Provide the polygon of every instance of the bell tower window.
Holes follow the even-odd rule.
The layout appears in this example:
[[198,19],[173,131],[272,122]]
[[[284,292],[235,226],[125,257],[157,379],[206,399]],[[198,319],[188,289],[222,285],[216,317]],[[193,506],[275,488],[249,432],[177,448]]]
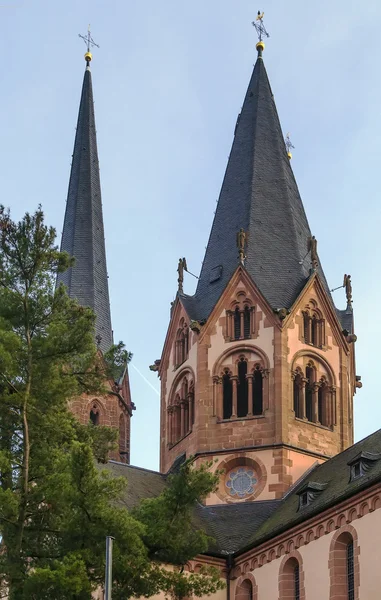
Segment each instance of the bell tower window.
[[302,314],[303,320],[303,339],[304,343],[320,348],[324,346],[325,340],[325,324],[324,320],[315,300],[310,300]]
[[229,365],[223,365],[220,371],[213,376],[213,399],[216,410],[217,417],[221,420],[235,419],[237,418],[242,419],[263,416],[267,404],[268,392],[268,381],[267,377],[268,371],[264,369],[262,363],[254,362],[253,357],[250,352],[245,350],[244,352],[236,353],[232,353],[227,360]]
[[241,359],[238,365],[238,389],[237,412],[237,417],[246,417],[248,413],[248,385],[246,376],[247,374],[247,362],[243,359]]
[[255,312],[251,301],[243,294],[239,293],[236,300],[231,304],[231,309],[226,311],[226,317],[224,337],[226,341],[234,341],[252,338],[255,331]]
[[176,337],[174,351],[174,363],[176,368],[182,364],[188,358],[189,350],[189,331],[188,326],[183,318],[180,320],[179,327]]
[[293,408],[296,418],[300,418],[316,424],[324,426],[332,429],[336,423],[336,389],[325,366],[317,361],[308,360],[308,362],[302,369],[299,365],[292,374],[293,382]]
[[223,419],[230,419],[232,415],[232,401],[233,397],[232,382],[230,374],[228,370],[226,370],[222,378],[223,392]]

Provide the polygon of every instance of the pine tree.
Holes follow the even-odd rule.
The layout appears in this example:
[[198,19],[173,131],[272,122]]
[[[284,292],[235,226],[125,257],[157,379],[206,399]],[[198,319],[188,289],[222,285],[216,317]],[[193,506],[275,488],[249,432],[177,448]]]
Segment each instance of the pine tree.
[[[145,502],[131,514],[123,506],[123,496],[127,493],[125,480],[114,478],[96,466],[96,460],[106,462],[108,448],[116,441],[116,432],[105,428],[79,425],[68,409],[69,400],[81,394],[101,392],[105,380],[130,357],[120,342],[102,360],[93,341],[95,318],[93,312],[68,297],[63,287],[55,289],[56,274],[73,264],[72,259],[55,246],[55,230],[45,225],[41,207],[32,215],[28,214],[18,223],[13,222],[8,211],[0,207],[0,590],[12,600],[89,600],[93,591],[103,584],[105,536],[114,535],[114,599],[124,600],[130,597],[150,596],[161,591],[179,598],[192,594],[199,596],[212,592],[222,586],[218,574],[212,571],[201,575],[185,575],[183,565],[198,553],[207,550],[208,538],[192,526],[192,508],[216,487],[217,477],[210,474],[207,468],[193,469],[188,461],[169,481],[165,492],[157,498]],[[162,566],[164,562],[174,565],[169,569]]]

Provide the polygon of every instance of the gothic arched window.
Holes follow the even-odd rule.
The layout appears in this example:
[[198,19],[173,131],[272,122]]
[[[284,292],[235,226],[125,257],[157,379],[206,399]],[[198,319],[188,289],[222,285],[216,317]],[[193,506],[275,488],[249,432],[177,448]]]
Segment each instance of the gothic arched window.
[[243,359],[241,359],[238,364],[238,379],[237,402],[237,417],[246,417],[248,413],[248,385],[246,377],[247,373],[247,362]]
[[186,436],[191,432],[194,420],[194,383],[188,370],[178,379],[171,393],[169,403],[167,409],[167,442],[170,447]]
[[257,416],[263,414],[263,377],[261,369],[257,366],[254,371],[253,378],[253,387],[252,391],[253,395],[253,412],[254,416]]
[[121,413],[119,419],[119,450],[120,458],[121,462],[128,462],[127,436],[126,423],[126,419],[123,413]]
[[222,378],[223,394],[223,419],[230,419],[232,415],[232,401],[233,397],[232,388],[232,383],[230,374],[228,370],[226,370]]
[[302,377],[300,373],[295,373],[293,381],[293,407],[295,414],[296,418],[303,418],[303,413],[301,400],[302,394]]
[[92,424],[96,426],[100,424],[100,408],[97,402],[94,402],[91,407],[89,415],[89,419]]
[[255,320],[254,318],[255,312],[250,299],[243,293],[239,292],[236,299],[232,304],[230,310],[226,311],[225,331],[224,334],[226,341],[234,341],[244,339],[250,339],[254,331]]

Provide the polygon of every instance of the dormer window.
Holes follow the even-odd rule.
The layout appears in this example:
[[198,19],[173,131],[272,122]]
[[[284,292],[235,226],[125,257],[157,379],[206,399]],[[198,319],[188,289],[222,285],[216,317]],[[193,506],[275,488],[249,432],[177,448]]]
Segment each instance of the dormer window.
[[327,484],[323,484],[314,482],[309,482],[301,488],[297,493],[299,496],[299,510],[301,510],[312,504],[312,503],[321,493],[327,486]]
[[375,462],[381,459],[381,454],[377,454],[364,451],[357,455],[350,461],[347,463],[350,467],[350,482],[351,482],[360,478],[367,474],[368,471],[374,466]]

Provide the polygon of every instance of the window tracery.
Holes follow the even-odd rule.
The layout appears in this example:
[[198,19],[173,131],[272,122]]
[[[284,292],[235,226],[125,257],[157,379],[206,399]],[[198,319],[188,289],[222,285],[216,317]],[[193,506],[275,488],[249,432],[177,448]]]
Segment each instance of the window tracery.
[[245,293],[241,292],[237,295],[237,299],[232,304],[229,310],[226,311],[226,318],[225,337],[226,341],[233,341],[247,339],[251,338],[255,332],[255,310],[252,301],[246,297]]
[[325,322],[321,312],[318,308],[316,301],[310,300],[302,312],[303,320],[303,342],[320,348],[325,345]]
[[192,430],[194,421],[194,383],[190,372],[186,372],[178,381],[172,394],[170,400],[167,410],[167,442],[169,446],[172,446],[189,434]]
[[268,370],[264,368],[263,363],[253,359],[251,353],[247,351],[243,352],[238,351],[234,356],[230,356],[231,366],[222,365],[218,374],[213,377],[214,389],[214,400],[216,407],[217,416],[223,420],[239,418],[246,418],[262,416],[265,408],[264,404],[265,390],[266,389],[265,382],[268,374]]
[[176,336],[174,352],[174,363],[176,368],[182,364],[188,358],[189,352],[189,331],[188,324],[186,323],[184,317],[180,321],[178,330]]
[[293,409],[296,417],[304,420],[331,428],[336,424],[336,390],[329,375],[324,367],[318,363],[315,364],[312,360],[309,360],[304,367],[299,366],[292,372],[293,398]]

